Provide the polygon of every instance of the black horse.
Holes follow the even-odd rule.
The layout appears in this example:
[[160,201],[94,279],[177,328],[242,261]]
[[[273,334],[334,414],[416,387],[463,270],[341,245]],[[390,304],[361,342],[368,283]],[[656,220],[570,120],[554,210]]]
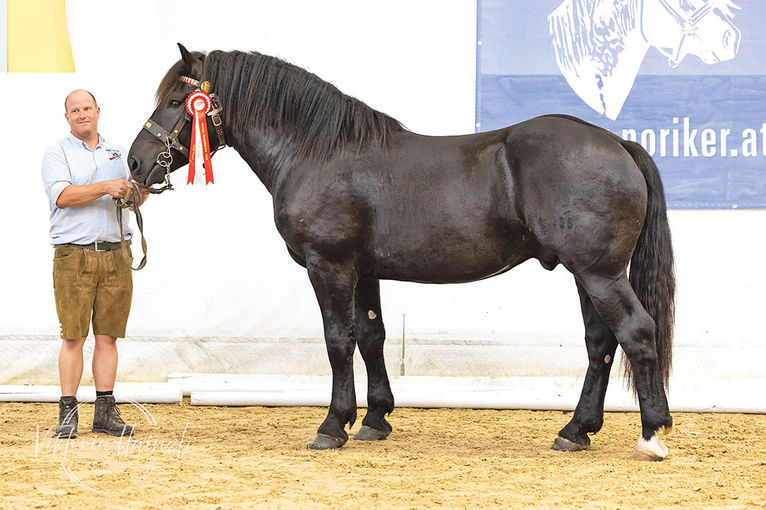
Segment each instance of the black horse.
[[407,131],[398,121],[347,95],[305,70],[272,57],[253,52],[189,52],[180,44],[182,59],[167,72],[157,92],[157,108],[132,145],[128,159],[133,178],[148,186],[164,180],[169,152],[174,156],[168,172],[185,165],[191,124],[184,112],[184,99],[195,90],[194,80],[207,81],[223,110],[208,118],[212,148],[229,144],[243,157],[273,196],[274,220],[292,258],[306,268],[320,307],[333,379],[330,409],[310,449],[338,448],[347,441],[346,424],[353,426],[357,411],[352,365],[354,349],[358,346],[368,373],[368,411],[356,439],[383,439],[393,430],[385,417],[395,408],[382,353],[385,334],[380,305],[379,279],[434,283],[467,282],[498,275],[533,257],[549,270],[561,262],[574,276],[581,303],[589,363],[580,400],[570,422],[558,433],[553,449],[583,450],[603,424],[604,399],[617,344],[621,346],[630,363],[625,367],[639,401],[643,429],[636,451],[638,456],[658,460],[668,454],[659,436],[673,426],[665,394],[670,367],[675,291],[673,256],[662,185],[656,166],[641,146],[578,119],[561,115],[544,116],[491,132],[461,136],[431,137]]

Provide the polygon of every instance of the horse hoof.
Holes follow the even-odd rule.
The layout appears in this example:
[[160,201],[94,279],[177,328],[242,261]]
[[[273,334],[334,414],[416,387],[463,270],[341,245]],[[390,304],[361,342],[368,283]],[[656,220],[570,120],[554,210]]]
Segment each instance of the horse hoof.
[[553,450],[574,452],[575,451],[581,451],[586,449],[590,446],[590,442],[588,438],[588,442],[584,444],[577,443],[562,437],[558,435],[551,447]]
[[668,454],[668,449],[660,438],[656,432],[649,440],[646,440],[642,437],[639,438],[637,446],[632,456],[632,459],[646,461],[662,461]]
[[390,432],[391,431],[381,431],[365,425],[363,425],[360,429],[354,436],[354,440],[371,441],[375,441],[382,440],[386,439]]
[[345,439],[333,437],[325,434],[319,433],[312,442],[308,444],[308,449],[315,450],[319,450],[338,449],[344,445],[347,440]]

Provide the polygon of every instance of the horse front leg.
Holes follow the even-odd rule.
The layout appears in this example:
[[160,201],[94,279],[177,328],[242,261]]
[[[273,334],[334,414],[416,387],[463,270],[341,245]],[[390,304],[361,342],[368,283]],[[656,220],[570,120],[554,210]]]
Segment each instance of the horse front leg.
[[356,306],[354,310],[356,341],[365,364],[367,373],[368,385],[367,395],[368,409],[362,422],[363,426],[355,435],[354,439],[371,441],[385,439],[393,429],[384,416],[394,411],[394,399],[390,386],[385,365],[383,347],[385,339],[385,332],[380,303],[380,292],[379,279],[361,279],[357,286],[354,301]]
[[603,425],[604,401],[617,344],[617,340],[611,330],[606,326],[593,305],[592,301],[580,284],[577,285],[585,329],[585,338],[589,361],[588,367],[580,399],[571,420],[559,433],[551,448],[555,450],[566,451],[578,451],[588,448],[590,444],[589,434],[593,434],[599,431]]
[[353,355],[355,347],[354,332],[354,291],[357,283],[355,273],[352,265],[336,264],[314,257],[307,261],[308,272],[321,310],[327,351],[332,371],[332,394],[328,415],[318,429],[317,437],[307,446],[311,449],[319,450],[340,448],[349,439],[345,428],[346,424],[353,426],[356,420],[357,411],[353,372]]

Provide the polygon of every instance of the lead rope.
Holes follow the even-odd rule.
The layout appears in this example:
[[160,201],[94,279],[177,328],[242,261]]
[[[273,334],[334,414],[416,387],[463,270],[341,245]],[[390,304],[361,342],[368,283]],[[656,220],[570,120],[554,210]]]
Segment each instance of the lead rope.
[[141,270],[145,266],[147,258],[147,245],[143,230],[143,221],[139,206],[142,197],[138,183],[130,181],[130,185],[127,189],[123,198],[114,198],[118,223],[119,224],[121,243],[121,249],[127,261],[128,260],[127,251],[127,245],[124,238],[124,232],[122,218],[122,209],[131,207],[136,217],[136,222],[141,235],[141,243],[143,254],[143,258],[137,268],[130,268],[135,271]]
[[147,245],[143,230],[143,221],[139,206],[142,199],[141,188],[149,193],[158,194],[166,190],[172,190],[173,187],[170,181],[170,166],[173,160],[171,149],[171,142],[169,138],[165,139],[166,150],[158,154],[156,162],[159,166],[165,169],[165,185],[157,189],[150,186],[142,186],[131,180],[123,198],[113,198],[116,208],[116,213],[120,231],[121,247],[124,256],[128,261],[127,250],[127,246],[124,239],[124,232],[122,220],[122,209],[128,208],[132,208],[136,217],[136,222],[141,235],[141,243],[143,254],[142,260],[137,268],[130,268],[136,271],[140,270],[145,266],[147,258]]

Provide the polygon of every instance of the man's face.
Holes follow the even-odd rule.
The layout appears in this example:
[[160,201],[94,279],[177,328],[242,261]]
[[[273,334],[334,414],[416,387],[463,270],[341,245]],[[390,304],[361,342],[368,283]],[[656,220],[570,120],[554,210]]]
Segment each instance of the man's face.
[[80,139],[85,140],[97,132],[97,127],[100,111],[91,95],[84,91],[76,91],[71,93],[66,102],[66,119],[70,126],[72,134]]

